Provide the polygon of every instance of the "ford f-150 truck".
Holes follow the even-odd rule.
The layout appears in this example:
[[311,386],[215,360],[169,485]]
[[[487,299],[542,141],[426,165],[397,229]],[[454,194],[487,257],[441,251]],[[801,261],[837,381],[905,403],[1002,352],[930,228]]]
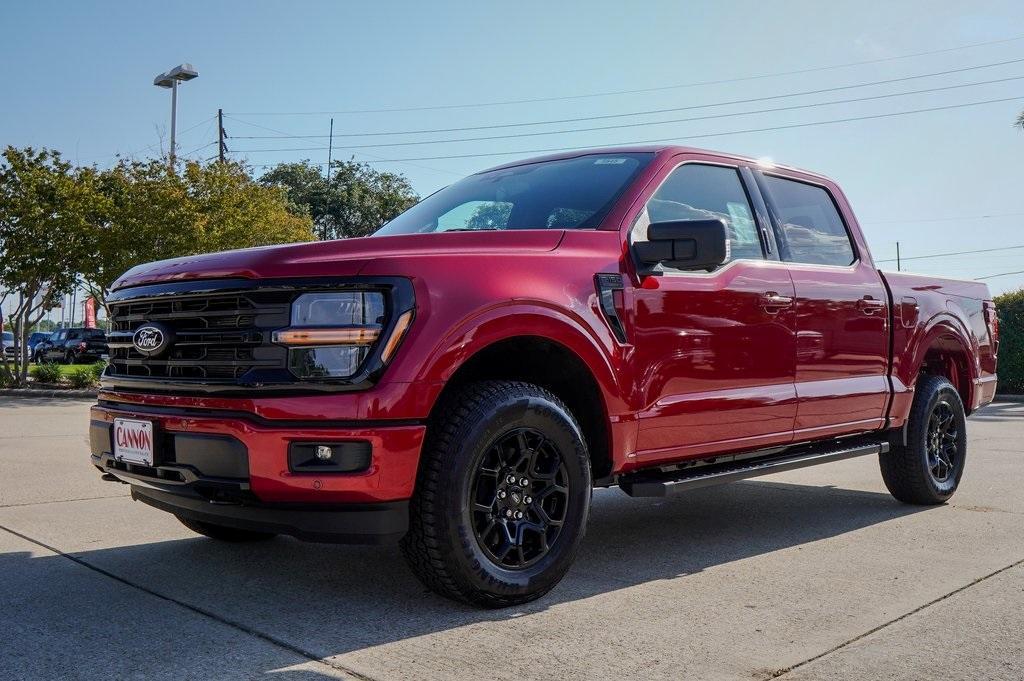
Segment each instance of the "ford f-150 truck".
[[520,603],[547,593],[566,573],[583,538],[594,487],[617,486],[628,495],[660,497],[689,489],[858,456],[878,456],[883,480],[896,499],[913,504],[940,504],[954,494],[965,468],[967,415],[991,401],[996,388],[997,315],[983,283],[878,271],[848,202],[837,184],[820,175],[725,154],[678,147],[642,147],[575,152],[512,163],[470,176],[430,196],[365,238],[251,249],[169,260],[136,267],[119,278],[108,298],[110,359],[90,422],[92,460],[106,479],[130,483],[132,498],[176,515],[191,530],[224,541],[259,540],[281,533],[312,541],[371,543],[399,540],[408,563],[423,583],[443,595],[492,608]]

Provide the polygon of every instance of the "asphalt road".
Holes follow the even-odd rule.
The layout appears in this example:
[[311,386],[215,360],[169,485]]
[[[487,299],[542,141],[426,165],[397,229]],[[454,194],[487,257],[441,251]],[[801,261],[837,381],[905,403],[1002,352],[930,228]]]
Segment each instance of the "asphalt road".
[[225,545],[193,535],[172,517],[126,498],[126,486],[101,481],[88,461],[85,437],[88,402],[0,397],[0,678],[225,678],[484,679],[758,679],[780,675],[785,679],[1024,679],[1024,404],[994,404],[970,420],[969,461],[960,491],[947,506],[923,508],[900,505],[885,492],[874,458],[857,459],[692,493],[670,501],[632,499],[615,490],[599,490],[581,556],[562,584],[540,601],[508,611],[478,611],[427,593],[406,570],[397,549],[304,544],[286,537],[256,545]]

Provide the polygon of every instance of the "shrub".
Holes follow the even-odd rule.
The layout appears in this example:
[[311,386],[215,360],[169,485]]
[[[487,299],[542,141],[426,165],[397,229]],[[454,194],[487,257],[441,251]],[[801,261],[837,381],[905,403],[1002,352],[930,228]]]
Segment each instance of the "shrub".
[[101,360],[94,363],[89,367],[92,373],[93,378],[96,383],[100,378],[105,368],[107,363]]
[[76,388],[80,389],[90,387],[95,383],[95,379],[92,367],[86,366],[80,366],[72,370],[68,375],[68,379],[72,388]]
[[999,324],[998,391],[1004,394],[1024,394],[1024,288],[995,297],[999,320]]
[[56,383],[60,382],[62,375],[60,366],[54,363],[45,363],[32,367],[30,371],[32,376],[38,381],[44,383]]

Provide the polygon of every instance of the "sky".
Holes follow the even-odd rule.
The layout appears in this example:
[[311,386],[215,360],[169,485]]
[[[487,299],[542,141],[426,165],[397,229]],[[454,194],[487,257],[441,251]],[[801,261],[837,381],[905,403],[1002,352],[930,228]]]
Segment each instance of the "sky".
[[[1024,287],[1024,275],[990,276],[1024,269],[1024,132],[1011,124],[1024,106],[1024,3],[1017,1],[925,2],[634,2],[348,2],[179,1],[173,3],[55,2],[36,0],[2,5],[0,145],[49,147],[82,164],[110,165],[120,156],[158,156],[168,145],[170,93],[151,84],[155,74],[190,61],[201,75],[178,90],[178,154],[203,160],[216,154],[216,111],[223,108],[230,157],[250,163],[258,175],[268,164],[305,159],[325,163],[330,119],[334,117],[334,158],[354,158],[406,176],[423,196],[471,172],[550,149],[660,140],[766,158],[827,174],[842,184],[881,266],[893,269],[897,241],[903,258],[988,249],[992,252],[903,261],[903,269],[961,278],[985,277],[994,293]],[[521,137],[395,146],[375,145],[509,135]],[[536,122],[587,118],[557,125]],[[457,128],[449,132],[407,132]]]

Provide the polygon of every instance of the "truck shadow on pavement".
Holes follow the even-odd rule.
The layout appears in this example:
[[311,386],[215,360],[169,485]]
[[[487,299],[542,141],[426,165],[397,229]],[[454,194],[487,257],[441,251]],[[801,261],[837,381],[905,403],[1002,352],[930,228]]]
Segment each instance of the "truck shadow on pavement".
[[[896,502],[888,494],[772,482],[747,482],[695,491],[673,499],[631,499],[617,490],[596,490],[590,524],[576,563],[561,584],[541,600],[516,608],[488,612],[453,603],[427,592],[408,572],[397,547],[361,547],[308,544],[285,538],[249,545],[223,544],[199,537],[77,552],[70,555],[107,574],[99,581],[123,581],[197,610],[195,618],[215,620],[294,647],[292,652],[280,647],[281,667],[274,675],[300,679],[319,675],[308,669],[285,669],[295,663],[295,648],[320,659],[439,632],[541,613],[555,606],[655,581],[676,579],[727,563],[833,537],[924,510]],[[16,603],[31,604],[32,612],[62,613],[61,593],[45,575],[57,563],[68,565],[66,557],[29,558],[25,553],[0,554],[0,570],[10,587],[21,584]],[[15,649],[47,629],[45,647],[59,657],[110,655],[110,664],[120,668],[127,664],[124,647],[106,651],[77,627],[41,621],[11,629],[6,645]],[[88,619],[99,621],[103,637],[117,641],[135,625],[104,598],[89,605]],[[242,677],[272,670],[266,661],[235,654],[230,660]],[[0,622],[18,614],[16,610],[0,615]],[[801,573],[794,556],[794,575]]]

